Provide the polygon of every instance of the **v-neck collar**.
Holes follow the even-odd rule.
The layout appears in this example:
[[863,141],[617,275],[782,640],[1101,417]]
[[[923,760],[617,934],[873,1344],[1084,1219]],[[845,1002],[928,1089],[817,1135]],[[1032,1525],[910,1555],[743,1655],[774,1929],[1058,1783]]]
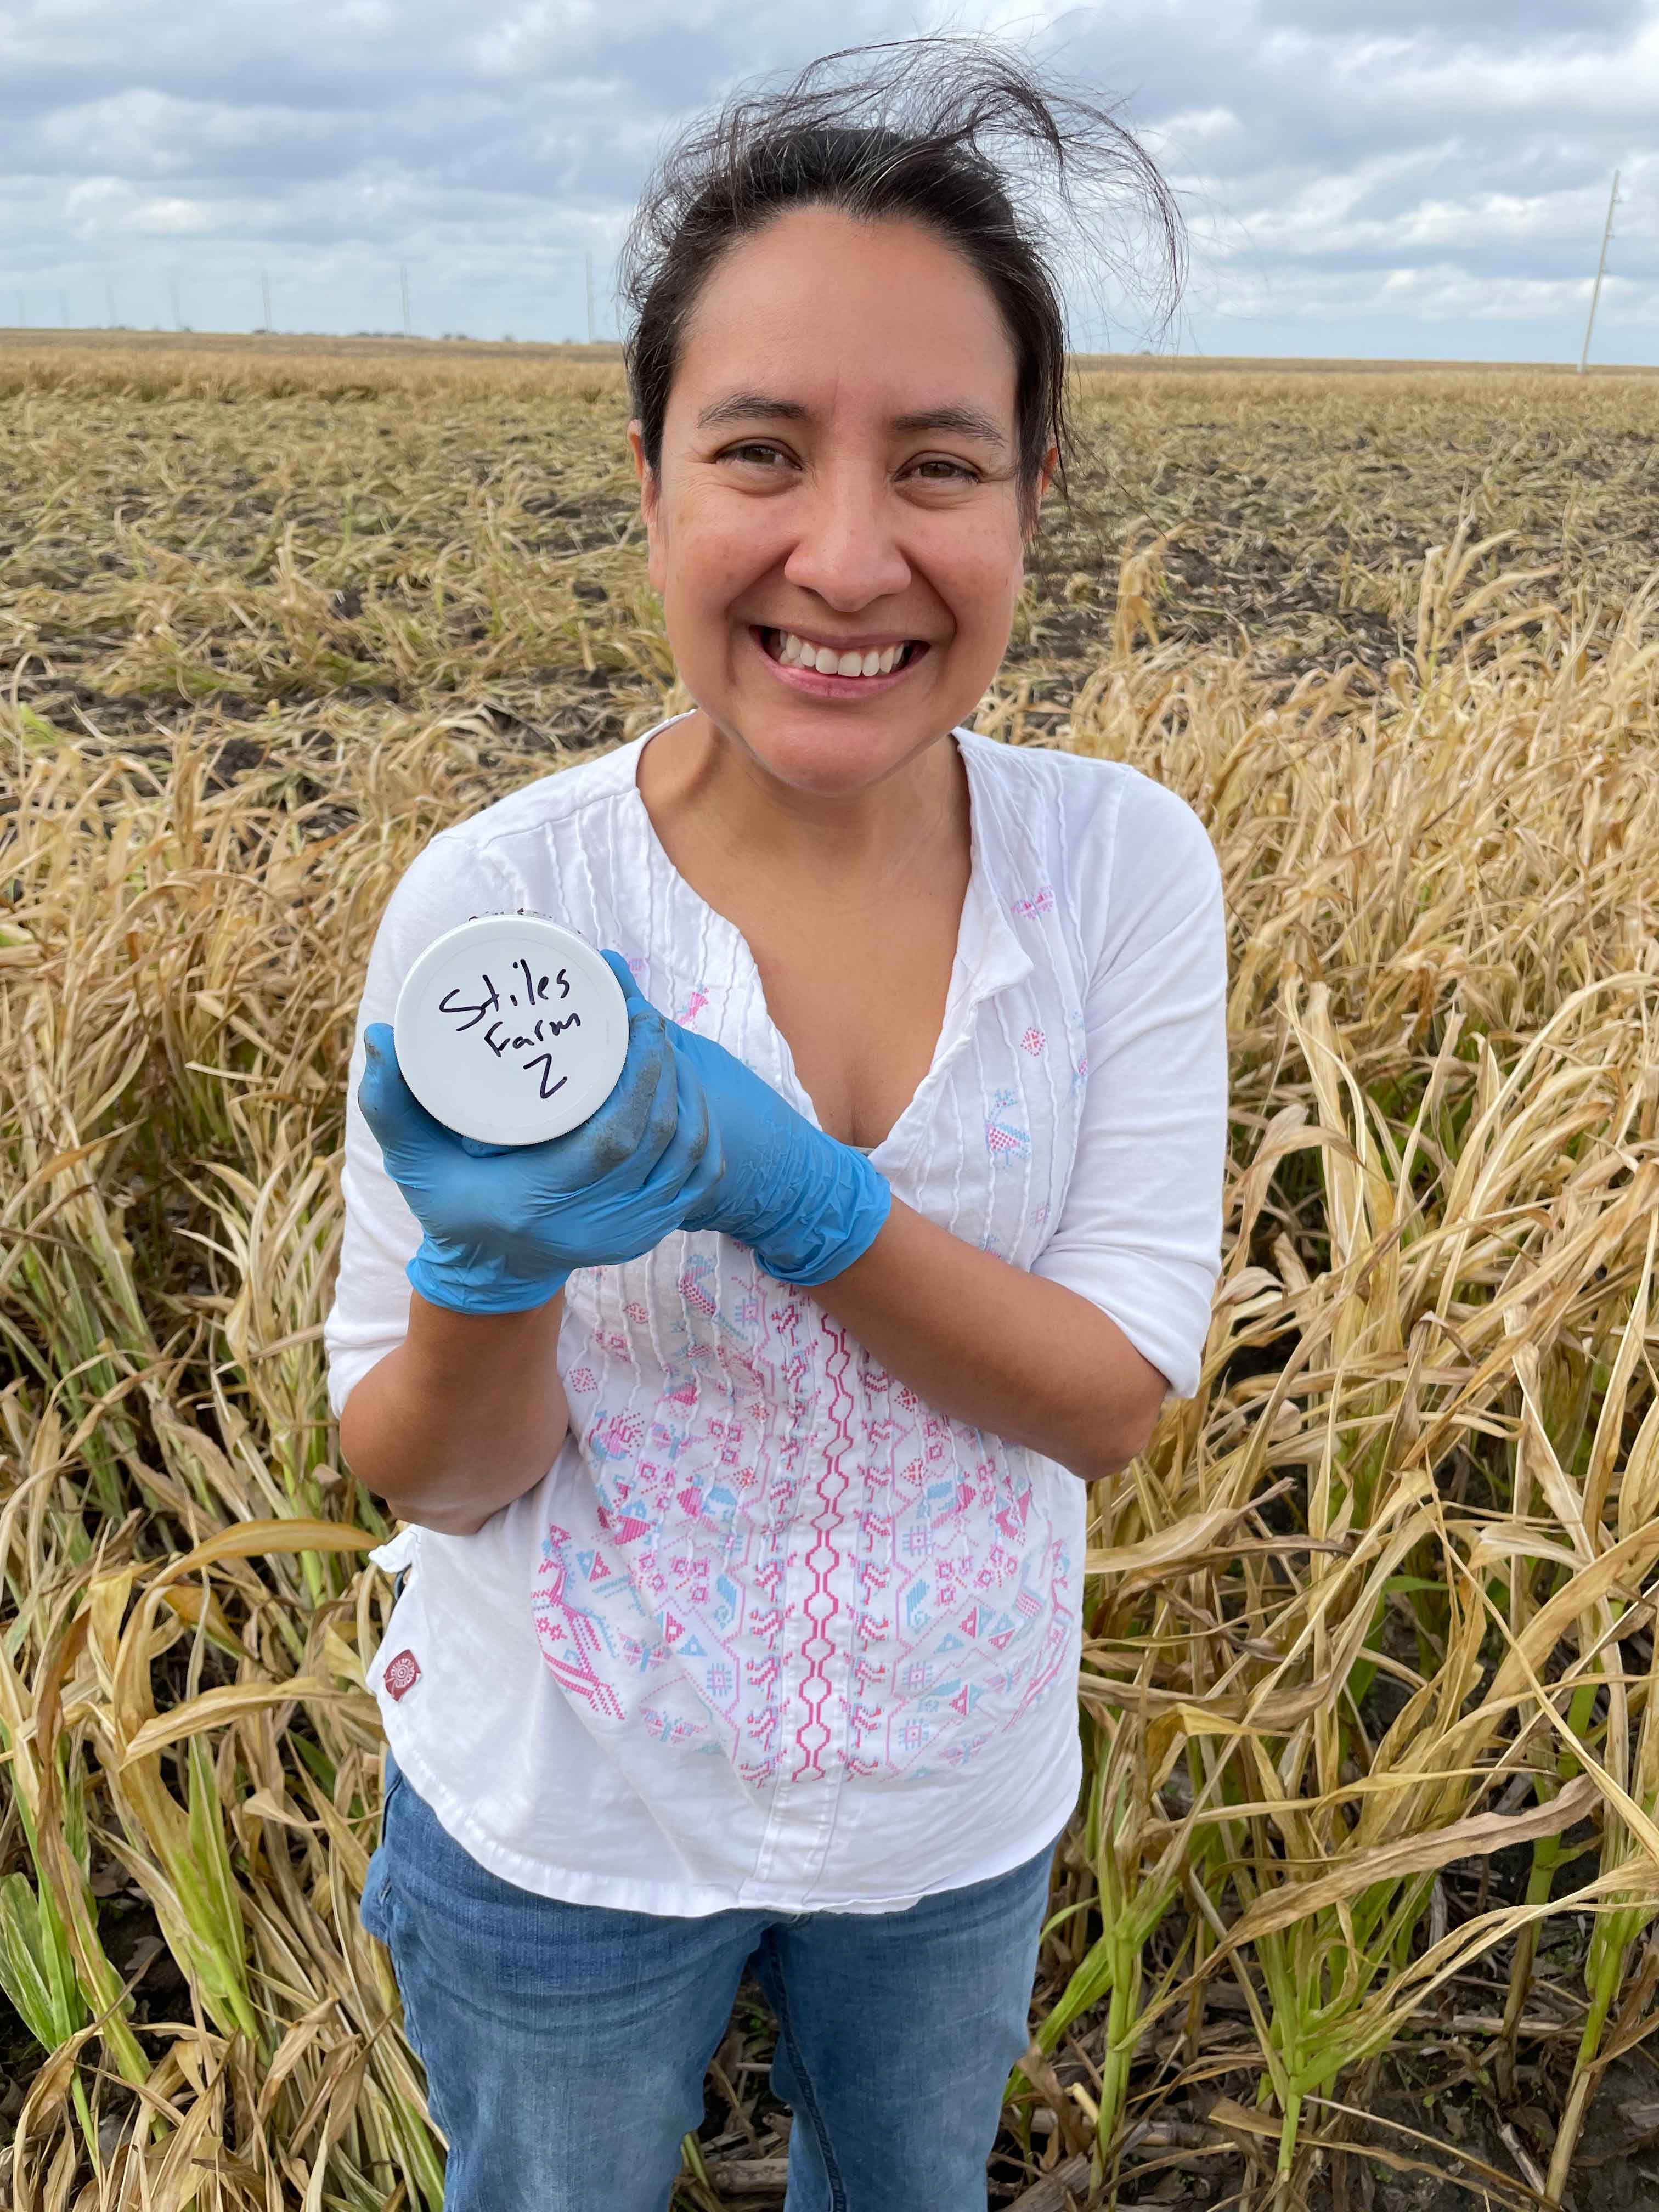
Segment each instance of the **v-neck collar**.
[[[969,1041],[979,1009],[987,1000],[1024,980],[1034,963],[1011,921],[988,870],[986,841],[993,810],[979,748],[994,742],[959,726],[950,732],[963,764],[969,785],[970,864],[944,1013],[928,1070],[883,1139],[866,1155],[878,1166],[894,1164],[925,1126],[950,1068]],[[626,777],[625,802],[634,813],[651,869],[671,886],[673,898],[697,920],[701,933],[725,943],[735,974],[751,988],[766,1030],[775,1047],[783,1079],[778,1086],[814,1127],[823,1128],[814,1103],[799,1078],[787,1040],[771,1018],[757,962],[741,928],[703,898],[677,868],[659,836],[637,783],[638,763],[652,738],[696,710],[692,708],[655,726],[635,741]]]

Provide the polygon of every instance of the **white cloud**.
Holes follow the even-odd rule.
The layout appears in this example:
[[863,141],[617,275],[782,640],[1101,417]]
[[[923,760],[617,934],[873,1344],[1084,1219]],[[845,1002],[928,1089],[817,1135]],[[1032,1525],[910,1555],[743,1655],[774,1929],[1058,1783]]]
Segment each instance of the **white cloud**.
[[577,43],[586,51],[599,25],[599,11],[591,0],[531,0],[531,4],[514,8],[499,21],[485,26],[470,42],[470,52],[476,65],[485,76],[507,77],[530,69],[539,70],[557,46],[568,55]]
[[[1622,199],[1596,342],[1612,357],[1652,357],[1659,301],[1659,0],[1122,0],[1079,7],[1055,0],[803,0],[788,14],[752,0],[0,0],[0,60],[9,112],[0,173],[0,294],[100,301],[106,281],[153,314],[179,272],[234,325],[266,269],[288,321],[346,329],[396,319],[399,263],[409,265],[418,326],[579,335],[585,321],[583,253],[607,269],[646,170],[667,131],[757,71],[790,72],[817,54],[933,27],[1024,40],[1063,83],[1115,104],[1177,187],[1191,223],[1193,257],[1184,337],[1216,350],[1312,344],[1417,350],[1575,352],[1613,167],[1623,169]],[[1104,206],[1055,247],[1066,270],[1091,273],[1149,246],[1130,210]],[[1108,326],[1137,343],[1133,308]]]
[[104,230],[124,227],[138,197],[133,186],[125,179],[112,176],[96,176],[82,179],[64,194],[64,215],[82,237],[91,237]]
[[86,179],[72,187],[64,196],[65,214],[78,237],[89,241],[112,235],[168,236],[208,236],[224,228],[228,211],[224,204],[181,197],[141,193],[124,179],[102,177]]
[[[1659,20],[1655,18],[1620,46],[1564,51],[1558,42],[1543,41],[1517,52],[1498,43],[1483,52],[1465,48],[1444,55],[1425,55],[1409,47],[1394,56],[1385,76],[1399,97],[1412,107],[1451,111],[1463,106],[1494,118],[1533,115],[1560,124],[1577,116],[1601,127],[1622,119],[1637,121],[1649,135],[1659,105]],[[1372,74],[1372,65],[1363,53],[1341,64],[1345,76],[1356,78]]]
[[136,87],[89,101],[61,107],[45,117],[39,126],[40,146],[70,161],[94,147],[102,162],[115,165],[129,175],[196,173],[217,167],[225,158],[259,153],[280,163],[304,146],[325,146],[331,137],[333,118],[295,108],[181,98],[147,87]]
[[1240,117],[1228,106],[1219,106],[1201,109],[1182,111],[1155,127],[1159,135],[1175,142],[1206,143],[1237,133],[1243,128]]

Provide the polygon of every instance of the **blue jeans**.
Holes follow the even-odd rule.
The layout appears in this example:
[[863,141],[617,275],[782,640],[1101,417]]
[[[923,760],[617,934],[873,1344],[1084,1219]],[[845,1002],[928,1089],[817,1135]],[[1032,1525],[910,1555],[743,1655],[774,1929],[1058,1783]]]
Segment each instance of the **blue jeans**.
[[446,2212],[666,2212],[685,2136],[702,2124],[704,2073],[724,2034],[744,1970],[753,1971],[779,2021],[772,2087],[793,2109],[785,2212],[985,2212],[986,2172],[1008,2073],[1023,2054],[1053,1846],[1009,1873],[881,1915],[730,1910],[703,1917],[668,1917],[551,1900],[496,1877],[454,1842],[387,1753],[383,1834],[368,1865],[362,1923],[389,1948],[404,2002],[406,2033],[426,2069],[430,2112],[449,2141]]

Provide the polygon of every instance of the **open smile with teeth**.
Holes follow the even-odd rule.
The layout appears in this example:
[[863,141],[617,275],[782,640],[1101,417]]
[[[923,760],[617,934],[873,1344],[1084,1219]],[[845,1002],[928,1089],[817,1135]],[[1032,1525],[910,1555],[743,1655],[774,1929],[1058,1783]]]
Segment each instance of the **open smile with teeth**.
[[815,669],[818,673],[848,678],[883,676],[909,663],[925,647],[924,641],[910,640],[860,652],[819,646],[790,631],[761,626],[758,632],[765,652],[784,665]]

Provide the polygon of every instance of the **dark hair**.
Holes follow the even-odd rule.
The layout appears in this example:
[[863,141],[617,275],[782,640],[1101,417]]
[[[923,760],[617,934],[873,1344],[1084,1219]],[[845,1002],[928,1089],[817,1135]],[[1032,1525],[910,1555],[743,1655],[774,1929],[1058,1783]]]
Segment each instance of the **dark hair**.
[[[1185,259],[1183,225],[1173,198],[1151,158],[1108,112],[1079,94],[1048,88],[1024,61],[984,38],[952,36],[893,41],[830,53],[810,64],[779,91],[734,91],[717,113],[691,125],[660,157],[649,179],[618,257],[617,296],[627,329],[623,351],[646,459],[658,471],[670,392],[695,301],[724,252],[793,206],[829,205],[861,220],[908,219],[928,225],[960,252],[993,292],[1017,356],[1018,485],[1025,518],[1034,520],[1042,458],[1050,442],[1059,447],[1059,488],[1066,495],[1066,459],[1074,442],[1066,397],[1066,326],[1044,196],[1023,190],[1019,156],[1052,159],[1061,206],[1075,218],[1072,177],[1140,186],[1170,283],[1166,321],[1179,299]],[[850,82],[829,82],[833,64],[895,57]],[[1085,245],[1100,266],[1122,275],[1121,257],[1085,230]],[[1013,139],[1015,166],[995,162],[981,142]]]

